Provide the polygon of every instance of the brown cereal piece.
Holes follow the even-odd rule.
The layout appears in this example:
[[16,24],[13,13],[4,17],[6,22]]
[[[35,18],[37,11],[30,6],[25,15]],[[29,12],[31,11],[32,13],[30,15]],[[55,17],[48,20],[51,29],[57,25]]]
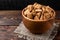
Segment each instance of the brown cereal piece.
[[32,13],[33,16],[37,16],[36,15],[35,11],[34,13]]
[[43,16],[43,20],[47,20],[45,16]]
[[32,11],[33,7],[33,5],[28,5],[27,8],[29,11]]
[[39,9],[43,6],[37,3],[34,3],[33,7],[34,5],[34,9],[35,8]]
[[34,17],[36,14],[34,8],[31,12]]
[[33,19],[33,17],[32,13],[28,13],[27,16],[28,18]]
[[46,6],[46,10],[47,12],[51,12],[52,10],[53,9],[48,6]]
[[25,9],[24,14],[26,17],[29,12],[30,14],[29,10],[26,10]]
[[34,13],[36,11],[34,9],[30,12]]
[[45,19],[49,19],[51,17],[49,13],[45,13],[44,16],[47,18]]
[[36,6],[37,4],[38,3],[34,3],[33,6]]
[[38,16],[36,16],[35,15],[34,20],[39,20]]
[[50,15],[47,15],[46,18],[47,20],[50,19]]
[[54,10],[53,10],[50,12],[51,16],[52,18],[54,14]]
[[40,20],[43,20],[43,15],[41,15]]
[[46,12],[46,6],[42,6],[42,10],[44,11],[41,12]]
[[35,12],[42,12],[42,9],[35,9]]
[[44,13],[44,17],[45,16],[49,15],[49,13]]
[[35,15],[39,18],[40,18],[41,14],[40,12]]
[[51,17],[53,17],[53,13],[51,12],[49,13]]

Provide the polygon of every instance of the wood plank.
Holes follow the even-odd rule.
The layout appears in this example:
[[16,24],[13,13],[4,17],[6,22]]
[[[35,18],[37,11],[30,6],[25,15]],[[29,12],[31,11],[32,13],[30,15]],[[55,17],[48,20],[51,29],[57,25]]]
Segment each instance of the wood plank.
[[4,11],[0,11],[0,25],[19,25],[19,24],[21,21],[21,11],[19,10],[13,10],[15,11],[11,10],[6,10]]
[[20,13],[20,10],[0,10],[0,15],[16,15]]

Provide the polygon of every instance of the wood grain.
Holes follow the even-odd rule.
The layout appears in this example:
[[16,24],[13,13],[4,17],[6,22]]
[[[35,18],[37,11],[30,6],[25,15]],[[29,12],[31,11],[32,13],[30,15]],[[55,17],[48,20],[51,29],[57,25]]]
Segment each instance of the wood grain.
[[[0,12],[0,40],[25,40],[23,39],[18,37],[17,35],[18,34],[13,32],[18,26],[21,21],[22,17],[21,19],[21,10],[3,10],[1,11]],[[60,11],[56,11],[56,15],[57,13],[56,18],[56,22],[59,22],[60,24]],[[58,31],[58,32],[55,38],[53,39],[56,40],[60,40],[60,25]],[[3,23],[1,23],[2,21]],[[16,18],[17,18],[17,19],[16,20]],[[12,22],[11,23],[11,21],[12,21]],[[6,23],[4,23],[4,22],[5,22]],[[2,26],[2,24],[3,24],[3,25]]]

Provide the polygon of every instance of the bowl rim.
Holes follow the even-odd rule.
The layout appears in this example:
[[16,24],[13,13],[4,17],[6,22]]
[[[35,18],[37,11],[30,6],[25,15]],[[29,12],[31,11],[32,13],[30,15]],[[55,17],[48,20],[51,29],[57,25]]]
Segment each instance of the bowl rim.
[[32,21],[43,22],[44,21],[45,22],[50,20],[55,19],[56,14],[55,10],[52,9],[54,13],[53,17],[47,20],[34,20],[29,18],[24,15],[24,10],[26,9],[23,9],[22,12],[22,16],[26,19],[30,21]]

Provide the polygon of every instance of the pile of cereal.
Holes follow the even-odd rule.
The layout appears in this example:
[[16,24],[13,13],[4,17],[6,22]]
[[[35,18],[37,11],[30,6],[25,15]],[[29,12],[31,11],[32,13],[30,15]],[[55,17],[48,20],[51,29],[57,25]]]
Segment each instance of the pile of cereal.
[[24,15],[29,18],[35,20],[47,20],[51,18],[52,16],[53,18],[54,13],[53,9],[48,6],[43,5],[36,3],[32,4],[34,5],[28,5],[24,10]]

